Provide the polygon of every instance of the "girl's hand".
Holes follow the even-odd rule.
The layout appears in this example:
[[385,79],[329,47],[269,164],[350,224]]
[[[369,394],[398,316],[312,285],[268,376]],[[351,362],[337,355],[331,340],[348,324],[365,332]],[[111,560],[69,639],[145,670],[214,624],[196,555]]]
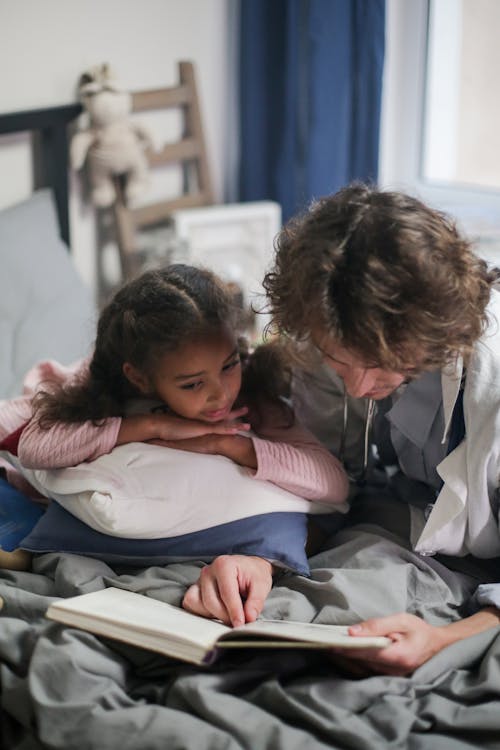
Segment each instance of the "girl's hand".
[[191,452],[225,456],[243,467],[257,469],[257,458],[252,440],[244,436],[228,434],[207,434],[201,436],[177,440],[155,440],[147,441],[153,444]]
[[156,434],[152,437],[158,439],[167,441],[174,440],[185,440],[206,435],[234,435],[241,431],[250,429],[250,424],[246,422],[242,422],[236,421],[247,412],[247,408],[243,407],[230,412],[226,420],[213,423],[187,419],[173,415],[163,414],[154,415],[156,421],[155,428]]
[[250,423],[236,421],[247,413],[246,406],[233,410],[223,422],[211,423],[198,420],[191,420],[169,414],[152,414],[132,416],[123,418],[119,431],[116,445],[132,442],[155,441],[153,440],[170,441],[184,440],[205,435],[234,435],[241,431],[246,431],[250,429]]
[[224,555],[215,559],[211,564],[204,567],[197,582],[188,588],[181,605],[190,612],[206,617],[219,619],[229,625],[236,626],[256,620],[272,587],[272,563],[260,557],[240,555]]

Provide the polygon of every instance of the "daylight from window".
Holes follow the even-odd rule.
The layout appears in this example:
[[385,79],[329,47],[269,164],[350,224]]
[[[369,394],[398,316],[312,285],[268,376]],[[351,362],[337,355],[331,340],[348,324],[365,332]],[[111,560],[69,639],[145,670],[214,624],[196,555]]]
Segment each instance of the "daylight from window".
[[430,4],[422,174],[423,180],[474,187],[483,190],[500,190],[500,98],[498,94],[500,71],[500,0],[433,0]]

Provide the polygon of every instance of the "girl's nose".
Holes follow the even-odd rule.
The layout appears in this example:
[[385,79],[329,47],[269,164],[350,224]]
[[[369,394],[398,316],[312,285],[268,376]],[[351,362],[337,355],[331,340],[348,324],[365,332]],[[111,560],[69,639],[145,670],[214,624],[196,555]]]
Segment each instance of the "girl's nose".
[[211,385],[208,401],[212,403],[215,402],[220,402],[224,397],[224,388],[220,382],[215,382]]

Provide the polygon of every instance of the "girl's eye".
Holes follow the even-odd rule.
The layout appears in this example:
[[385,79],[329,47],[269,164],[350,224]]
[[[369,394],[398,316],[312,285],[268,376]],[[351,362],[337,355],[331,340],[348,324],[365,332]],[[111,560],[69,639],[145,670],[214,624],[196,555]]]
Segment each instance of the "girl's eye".
[[196,381],[198,382],[184,384],[180,386],[181,389],[186,390],[197,390],[202,385],[202,381]]
[[223,366],[222,370],[225,371],[231,370],[240,364],[240,358],[238,357],[230,362]]

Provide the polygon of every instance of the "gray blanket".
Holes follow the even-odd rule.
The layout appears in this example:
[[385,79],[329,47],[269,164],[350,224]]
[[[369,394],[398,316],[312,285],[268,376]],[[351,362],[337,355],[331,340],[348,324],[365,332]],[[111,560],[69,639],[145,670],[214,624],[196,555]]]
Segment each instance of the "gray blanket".
[[[59,748],[63,750],[240,750],[292,750],[404,748],[434,750],[500,747],[500,636],[496,628],[447,648],[407,678],[376,676],[355,678],[321,651],[233,652],[209,668],[198,668],[45,620],[44,613],[54,597],[66,597],[114,585],[179,605],[186,586],[197,579],[201,563],[181,564],[137,570],[111,568],[102,562],[74,555],[50,554],[36,557],[32,572],[0,571],[0,595],[4,602],[0,620],[2,747],[8,749]],[[412,553],[389,534],[367,526],[344,530],[331,539],[327,549],[311,559],[312,577],[283,576],[269,596],[264,613],[266,617],[332,623],[349,623],[366,617],[406,610],[437,624],[460,618],[464,601],[477,582]]]

